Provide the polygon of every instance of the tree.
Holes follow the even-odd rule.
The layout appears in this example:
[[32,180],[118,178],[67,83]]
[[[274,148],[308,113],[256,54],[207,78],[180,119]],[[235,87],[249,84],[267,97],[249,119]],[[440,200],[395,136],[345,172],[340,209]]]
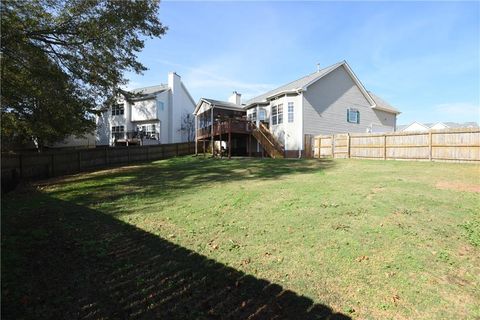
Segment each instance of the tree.
[[114,100],[121,86],[127,83],[123,73],[130,70],[139,73],[147,69],[137,60],[136,53],[143,50],[145,38],[161,37],[167,30],[158,19],[159,2],[154,0],[119,1],[111,0],[36,0],[32,1],[3,1],[1,8],[1,78],[2,148],[11,144],[34,139],[42,146],[47,143],[60,140],[71,134],[80,135],[95,128],[94,116],[110,105]]
[[186,136],[188,142],[194,141],[195,137],[195,120],[193,115],[187,112],[182,115],[181,126],[179,131]]

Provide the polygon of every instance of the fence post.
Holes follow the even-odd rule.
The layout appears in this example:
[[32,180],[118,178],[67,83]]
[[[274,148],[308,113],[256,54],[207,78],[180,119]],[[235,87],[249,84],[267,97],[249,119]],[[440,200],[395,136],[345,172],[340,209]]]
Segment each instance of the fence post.
[[162,147],[162,159],[166,158],[165,157],[165,145],[161,145]]
[[350,136],[348,132],[347,135],[347,158],[350,158]]
[[105,160],[105,162],[106,167],[109,163],[108,151],[108,147],[106,147],[105,150],[105,158],[104,162]]
[[149,146],[146,146],[146,160],[149,161]]
[[77,166],[79,172],[81,169],[81,151],[78,151],[77,154]]
[[386,148],[387,150],[386,144],[387,136],[386,134],[382,137],[384,138],[383,141],[383,160],[386,160],[387,156],[385,155],[387,155]]
[[335,136],[333,133],[331,136],[331,148],[332,158],[335,158]]
[[51,166],[51,175],[52,177],[55,176],[55,163],[54,165],[55,160],[54,153],[52,153],[50,158]]
[[128,142],[127,144],[127,162],[130,163],[130,147],[128,146]]
[[179,156],[179,145],[180,144],[176,143],[176,156]]
[[21,154],[19,154],[19,168],[20,178],[23,178],[24,171],[23,168],[23,155]]
[[432,132],[430,129],[429,134],[429,161],[432,161]]

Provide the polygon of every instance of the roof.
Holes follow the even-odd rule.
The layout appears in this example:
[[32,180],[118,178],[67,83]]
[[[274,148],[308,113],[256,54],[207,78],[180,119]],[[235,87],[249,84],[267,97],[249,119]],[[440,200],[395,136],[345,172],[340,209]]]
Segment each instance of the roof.
[[397,110],[397,109],[393,107],[385,101],[370,91],[368,91],[368,92],[375,102],[376,106],[374,108],[376,109],[383,110],[388,112],[397,113],[397,114],[401,112]]
[[245,111],[245,109],[243,105],[238,105],[230,102],[217,100],[205,98],[201,98],[197,104],[195,110],[194,109],[194,114],[196,114],[202,103],[203,102],[205,102],[213,106],[215,106],[223,108],[232,110]]
[[462,123],[450,122],[444,122],[442,123],[451,128],[462,128],[475,127],[473,128],[479,127],[478,123],[476,122],[466,122]]
[[400,112],[385,101],[367,90],[356,76],[349,66],[347,62],[344,60],[330,66],[296,80],[260,95],[246,102],[246,107],[256,104],[266,104],[268,98],[281,94],[290,93],[288,92],[297,93],[304,90],[309,86],[322,78],[334,70],[341,66],[344,66],[347,72],[355,83],[356,83],[362,93],[373,108],[384,111],[399,114]]
[[159,85],[151,86],[140,88],[134,89],[130,91],[134,93],[139,93],[147,95],[163,92],[163,91],[168,90],[168,85],[166,84],[161,84]]
[[285,92],[298,90],[305,87],[314,82],[318,80],[344,63],[344,61],[342,61],[313,73],[296,80],[284,85],[253,98],[246,102],[247,107],[252,104],[262,103],[266,103],[268,97]]
[[238,105],[231,102],[216,100],[212,99],[202,98],[202,100],[204,100],[208,102],[208,103],[212,105],[226,107],[233,108],[241,110],[244,110],[244,108],[242,105]]
[[423,126],[427,129],[431,128],[436,125],[439,124],[444,124],[446,127],[451,128],[475,128],[479,127],[478,123],[474,122],[466,122],[462,123],[452,122],[444,122],[426,123],[422,123],[415,121],[407,125],[398,125],[397,127],[397,131],[402,131],[408,127],[416,123],[417,124]]

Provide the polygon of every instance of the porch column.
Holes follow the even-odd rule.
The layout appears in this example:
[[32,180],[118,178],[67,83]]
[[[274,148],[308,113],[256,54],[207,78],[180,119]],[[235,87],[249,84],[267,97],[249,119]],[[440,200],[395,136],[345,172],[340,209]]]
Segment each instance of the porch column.
[[197,133],[198,127],[198,118],[196,113],[195,116],[195,127],[194,125],[195,129],[195,155],[198,156],[198,137]]
[[228,122],[228,158],[231,159],[231,117]]
[[213,119],[214,111],[213,111],[214,109],[212,105],[211,114],[211,144],[212,158],[214,154],[214,117]]

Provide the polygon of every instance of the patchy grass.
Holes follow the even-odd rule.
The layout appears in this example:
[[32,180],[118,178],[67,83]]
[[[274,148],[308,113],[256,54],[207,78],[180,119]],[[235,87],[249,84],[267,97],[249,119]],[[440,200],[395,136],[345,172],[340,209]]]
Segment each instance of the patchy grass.
[[[480,317],[480,248],[478,244],[480,218],[478,165],[416,162],[341,160],[217,160],[189,157],[183,157],[141,165],[72,176],[42,183],[34,194],[17,192],[2,198],[2,285],[3,311],[17,316],[61,313],[77,317],[84,314],[73,309],[82,307],[86,318],[120,315],[105,307],[110,303],[128,312],[121,317],[153,314],[172,318],[186,316],[190,318],[270,318],[280,315],[289,318],[325,317],[336,310],[337,316],[364,319],[474,319]],[[279,291],[266,292],[273,287],[295,293],[287,304],[276,303]],[[251,276],[252,280],[233,295],[231,289],[239,285],[232,275],[238,277]],[[54,263],[65,265],[58,271],[46,271]],[[208,296],[204,296],[205,281],[213,284]],[[100,286],[114,289],[97,290],[99,279],[104,282]],[[152,265],[158,255],[163,261]]]

